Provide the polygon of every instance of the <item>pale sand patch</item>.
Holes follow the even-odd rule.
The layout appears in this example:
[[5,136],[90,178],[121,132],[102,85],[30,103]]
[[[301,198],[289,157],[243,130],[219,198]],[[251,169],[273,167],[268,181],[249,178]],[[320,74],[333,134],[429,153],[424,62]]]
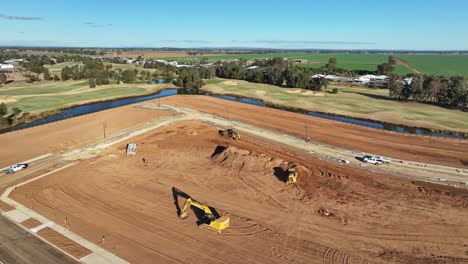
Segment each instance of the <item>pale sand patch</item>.
[[238,86],[238,82],[234,81],[226,81],[224,82],[223,83],[223,84],[233,86]]
[[309,91],[305,91],[301,94],[315,96],[325,96],[325,93],[321,92]]
[[296,93],[294,94],[298,93],[301,93],[303,91],[299,89],[295,90],[294,90],[289,89],[285,91],[288,93]]
[[5,97],[7,98],[0,98],[0,103],[12,103],[17,101],[17,99],[9,97]]
[[254,92],[258,95],[262,95],[266,94],[266,91],[258,90]]

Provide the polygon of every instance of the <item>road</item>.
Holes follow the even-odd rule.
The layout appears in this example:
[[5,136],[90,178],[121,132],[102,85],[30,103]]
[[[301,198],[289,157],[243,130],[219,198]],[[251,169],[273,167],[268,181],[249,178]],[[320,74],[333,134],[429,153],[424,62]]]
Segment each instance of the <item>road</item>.
[[15,263],[36,264],[73,263],[73,264],[77,263],[76,261],[55,249],[15,224],[11,222],[4,217],[0,215],[0,263],[11,264]]

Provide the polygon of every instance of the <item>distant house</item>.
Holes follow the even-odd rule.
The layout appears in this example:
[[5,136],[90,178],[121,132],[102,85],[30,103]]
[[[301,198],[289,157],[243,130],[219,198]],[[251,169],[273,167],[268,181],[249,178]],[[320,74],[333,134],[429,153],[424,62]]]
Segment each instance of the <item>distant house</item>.
[[404,78],[403,80],[403,84],[410,85],[411,85],[412,81],[413,81],[413,77],[407,77],[409,78]]
[[17,65],[22,62],[29,62],[29,60],[27,59],[10,59],[12,60],[7,60],[3,62],[6,64],[10,64]]
[[325,78],[326,75],[322,74],[316,74],[310,77],[313,79],[324,78]]
[[246,67],[245,70],[252,70],[257,69],[260,67],[258,66],[248,66],[250,67]]
[[368,84],[372,82],[379,82],[388,81],[386,80],[390,78],[389,77],[385,75],[364,75],[354,79],[353,81],[357,83],[364,84]]
[[0,63],[0,72],[14,72],[15,68],[16,67],[12,64],[6,63]]
[[308,60],[304,59],[295,59],[294,62],[296,64],[303,64],[308,63]]

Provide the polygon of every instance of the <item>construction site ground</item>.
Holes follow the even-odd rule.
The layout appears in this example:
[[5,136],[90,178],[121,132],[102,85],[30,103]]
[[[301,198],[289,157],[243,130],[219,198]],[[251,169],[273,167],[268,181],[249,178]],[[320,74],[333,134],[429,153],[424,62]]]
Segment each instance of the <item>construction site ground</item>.
[[[11,212],[17,202],[21,212],[36,214],[76,235],[97,247],[78,246],[66,253],[86,263],[94,263],[89,256],[97,248],[103,248],[109,254],[132,263],[361,263],[458,263],[468,261],[468,190],[462,186],[466,181],[467,142],[460,140],[451,140],[399,134],[375,130],[292,113],[201,96],[176,96],[155,101],[114,109],[0,136],[0,143],[24,138],[21,151],[11,153],[14,157],[3,165],[35,158],[30,169],[11,175],[0,175],[0,186],[11,191],[0,205],[3,212]],[[220,213],[229,212],[232,227],[220,235],[197,227],[197,216],[191,210],[189,219],[179,220],[176,209],[186,200],[177,195],[180,191],[215,208]],[[396,161],[382,166],[364,166],[356,158],[364,152],[390,156]],[[299,177],[297,186],[285,184],[285,167],[287,161],[298,164]],[[226,127],[240,128],[241,141],[218,137],[218,129]],[[116,126],[113,132],[104,139],[101,124],[105,120]],[[130,142],[138,145],[137,156],[125,156],[125,145]],[[24,148],[40,135],[45,137],[37,147]],[[307,143],[302,140],[306,124],[312,141]],[[24,217],[28,228],[39,223]],[[459,188],[450,187],[447,182],[458,182]],[[60,244],[61,238],[54,237],[54,244]],[[49,232],[46,227],[38,234]]]

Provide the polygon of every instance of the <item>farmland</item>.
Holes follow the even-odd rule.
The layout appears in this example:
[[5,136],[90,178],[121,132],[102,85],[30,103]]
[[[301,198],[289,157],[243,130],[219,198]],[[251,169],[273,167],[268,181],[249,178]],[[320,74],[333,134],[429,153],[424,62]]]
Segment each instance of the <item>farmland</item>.
[[463,76],[468,77],[468,55],[432,55],[426,54],[424,55],[397,55],[397,59],[398,58],[408,63],[412,66],[421,71],[427,74],[451,76]]
[[[365,70],[372,71],[376,70],[377,66],[378,65],[388,61],[389,54],[350,54],[328,53],[308,53],[299,52],[295,53],[276,53],[254,54],[247,53],[218,55],[205,57],[211,62],[215,62],[219,60],[248,59],[270,59],[276,57],[280,57],[287,58],[291,60],[298,59],[303,59],[308,61],[303,64],[299,64],[300,67],[317,68],[325,65],[328,61],[332,57],[337,59],[337,67],[349,70]],[[175,57],[169,59],[195,63],[205,56],[195,56],[193,57],[185,57],[181,58]],[[401,65],[397,65],[396,68],[397,73],[404,75],[414,72],[410,69]]]
[[462,111],[456,110],[451,110],[431,105],[416,103],[410,103],[394,101],[388,96],[388,90],[382,89],[372,89],[356,87],[338,87],[340,92],[336,95],[329,92],[335,87],[329,86],[326,92],[316,92],[295,88],[288,89],[270,85],[253,83],[242,81],[231,81],[220,79],[208,80],[206,85],[201,89],[218,94],[225,94],[236,95],[260,99],[271,103],[294,107],[300,107],[312,111],[326,112],[343,115],[363,118],[404,125],[446,130],[468,131],[468,115]]
[[[333,57],[337,59],[337,67],[349,70],[367,70],[371,71],[376,70],[377,65],[388,61],[388,57],[392,54],[357,54],[335,53],[316,53],[294,52],[288,52],[284,53],[266,53],[262,54],[248,53],[230,54],[203,56],[180,57],[162,58],[165,59],[194,63],[199,62],[202,58],[206,58],[211,62],[215,62],[219,60],[248,59],[270,59],[276,57],[280,57],[287,58],[292,60],[297,59],[303,59],[308,61],[303,64],[299,64],[300,67],[318,68],[326,64],[329,58]],[[457,75],[468,76],[468,55],[460,55],[456,54],[452,55],[426,54],[393,54],[396,57],[408,63],[413,67],[425,73],[430,74],[452,76]],[[396,73],[403,75],[415,72],[404,65],[396,65]]]

